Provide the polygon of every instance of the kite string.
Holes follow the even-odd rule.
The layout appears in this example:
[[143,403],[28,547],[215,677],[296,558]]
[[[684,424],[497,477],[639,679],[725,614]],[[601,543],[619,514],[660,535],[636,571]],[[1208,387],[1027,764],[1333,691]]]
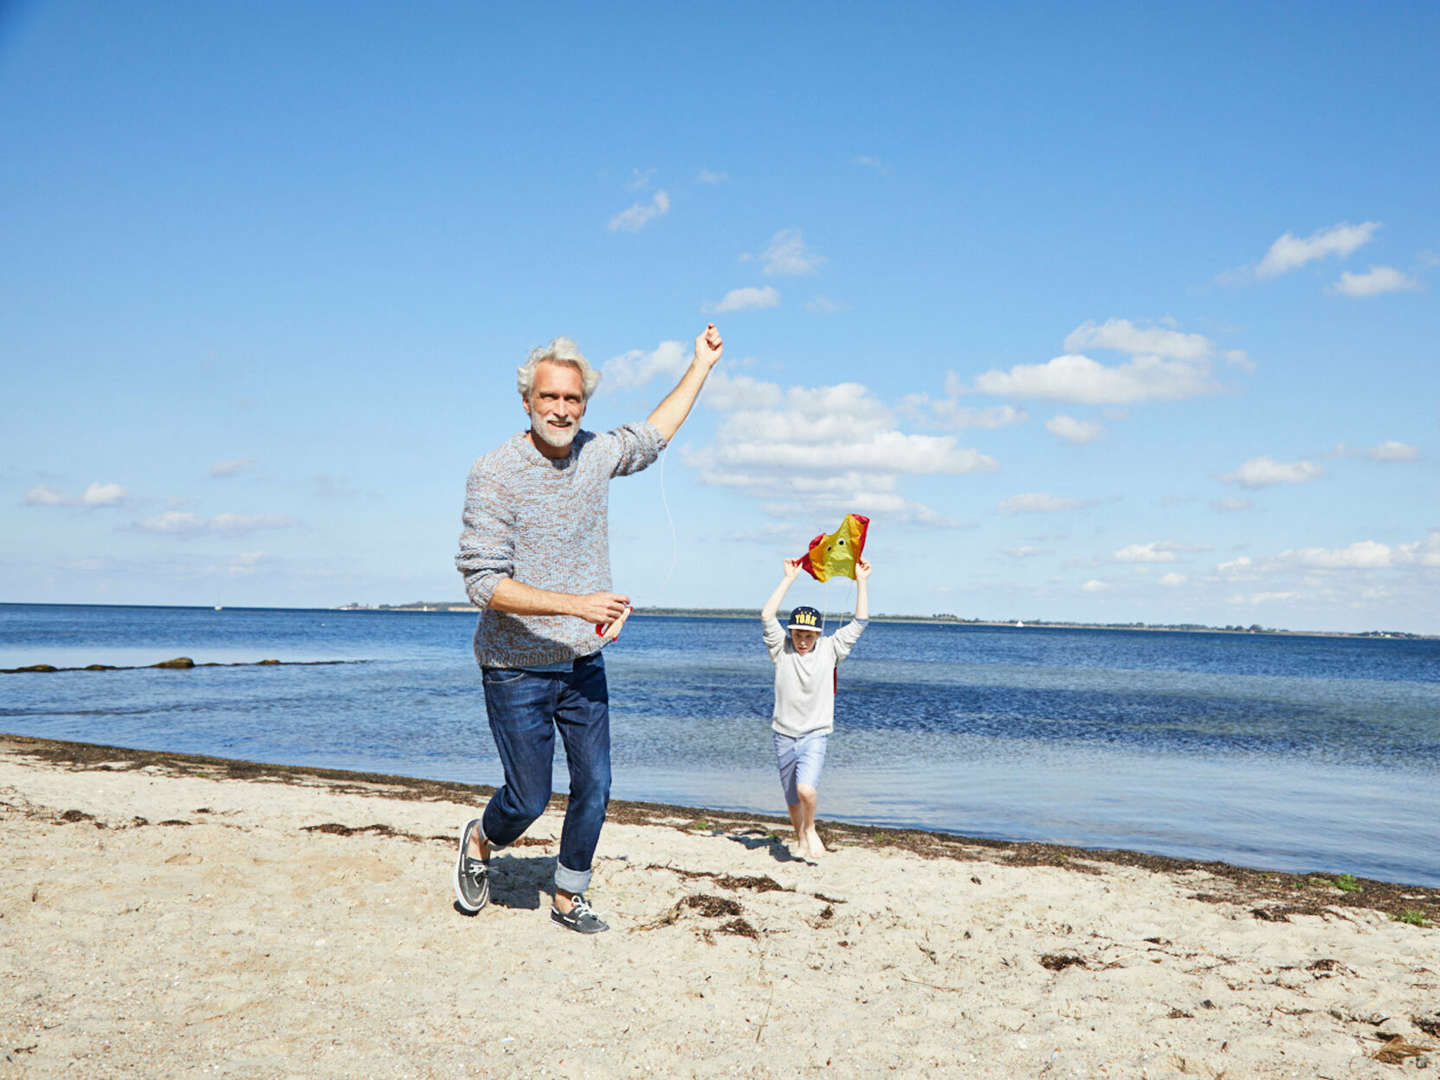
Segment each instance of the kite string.
[[660,452],[660,491],[664,508],[672,537],[672,551],[669,569],[660,589],[661,596],[668,600],[667,590],[676,567],[678,555],[678,537],[673,517],[669,508],[665,485],[665,463],[668,453],[668,447]]

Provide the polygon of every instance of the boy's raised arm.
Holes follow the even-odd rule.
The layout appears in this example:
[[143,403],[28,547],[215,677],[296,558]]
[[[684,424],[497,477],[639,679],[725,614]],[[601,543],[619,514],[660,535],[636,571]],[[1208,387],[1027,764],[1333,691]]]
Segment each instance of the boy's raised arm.
[[871,564],[863,558],[856,562],[855,576],[857,584],[857,593],[854,617],[857,620],[868,620],[868,602],[867,581],[871,571]]
[[776,618],[781,601],[798,574],[800,568],[799,561],[794,559],[785,559],[784,564],[784,576],[762,609],[761,618],[766,621]]

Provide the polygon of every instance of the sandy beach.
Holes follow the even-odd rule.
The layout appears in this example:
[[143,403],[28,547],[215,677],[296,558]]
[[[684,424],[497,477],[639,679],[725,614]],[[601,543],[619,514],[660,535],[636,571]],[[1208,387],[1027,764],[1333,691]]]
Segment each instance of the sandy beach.
[[472,918],[454,908],[450,879],[457,829],[484,797],[483,788],[127,751],[0,736],[0,942],[0,1077],[514,1077],[908,1075],[971,1077],[1391,1077],[1440,1067],[1440,892],[1360,880],[1347,890],[1330,880],[1139,856],[822,825],[831,852],[816,863],[790,858],[781,821],[642,804],[613,804],[590,896],[615,929],[589,939],[551,925],[547,914],[559,799],[519,846],[496,857],[492,905]]

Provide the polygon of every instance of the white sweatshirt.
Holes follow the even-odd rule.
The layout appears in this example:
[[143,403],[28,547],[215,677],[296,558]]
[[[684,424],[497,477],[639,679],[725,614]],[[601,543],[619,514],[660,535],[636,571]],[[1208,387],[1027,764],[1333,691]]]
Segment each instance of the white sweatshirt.
[[834,730],[835,668],[847,657],[869,620],[851,620],[832,635],[820,637],[808,653],[800,654],[795,651],[789,635],[776,618],[763,619],[763,638],[775,668],[772,728],[778,733],[793,737]]

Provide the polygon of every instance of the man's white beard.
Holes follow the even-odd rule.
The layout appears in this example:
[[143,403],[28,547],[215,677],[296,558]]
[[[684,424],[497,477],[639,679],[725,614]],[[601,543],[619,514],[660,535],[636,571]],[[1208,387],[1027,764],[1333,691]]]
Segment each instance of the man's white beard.
[[573,423],[567,428],[560,430],[556,430],[549,427],[544,417],[532,414],[532,432],[534,436],[542,441],[549,447],[559,450],[567,449],[573,441],[578,430],[578,423]]

